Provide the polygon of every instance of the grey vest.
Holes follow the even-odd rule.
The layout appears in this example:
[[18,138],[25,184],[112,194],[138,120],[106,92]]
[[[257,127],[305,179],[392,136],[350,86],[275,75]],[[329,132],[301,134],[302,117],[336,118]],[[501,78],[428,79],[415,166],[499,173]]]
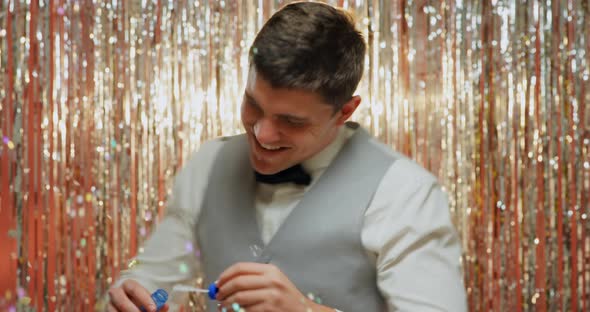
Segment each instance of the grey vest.
[[[360,240],[365,211],[383,175],[395,159],[370,141],[370,135],[360,127],[343,147],[332,163],[289,215],[266,247],[260,237],[254,205],[255,191],[255,179],[248,155],[248,143],[244,135],[229,138],[221,149],[212,170],[207,191],[197,225],[197,233],[201,251],[201,259],[207,282],[215,281],[223,270],[237,262],[261,262],[274,264],[293,282],[304,295],[310,293],[320,298],[323,305],[346,311],[385,311],[385,303],[376,285],[375,261],[369,259]],[[209,311],[216,311],[216,303],[209,303]],[[260,248],[258,254],[252,251],[254,245]]]

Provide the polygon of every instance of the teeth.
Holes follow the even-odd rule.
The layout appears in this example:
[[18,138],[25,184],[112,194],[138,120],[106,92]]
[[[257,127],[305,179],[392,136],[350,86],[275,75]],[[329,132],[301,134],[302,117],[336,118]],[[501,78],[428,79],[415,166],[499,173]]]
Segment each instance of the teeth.
[[277,147],[267,145],[260,143],[261,146],[266,149],[271,150],[276,150],[280,149],[280,146],[275,146]]

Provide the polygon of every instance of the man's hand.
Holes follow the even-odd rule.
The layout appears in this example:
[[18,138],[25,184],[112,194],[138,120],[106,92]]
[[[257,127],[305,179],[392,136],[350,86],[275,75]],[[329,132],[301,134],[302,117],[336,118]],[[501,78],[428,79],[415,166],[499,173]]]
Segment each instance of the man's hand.
[[[107,311],[112,312],[139,312],[142,307],[143,311],[152,312],[156,312],[156,306],[148,290],[134,280],[125,280],[121,286],[111,288],[108,293],[110,298]],[[168,311],[168,305],[166,304],[157,312],[164,312]]]
[[298,312],[313,310],[314,312],[329,311],[333,312],[334,310],[320,305],[307,298],[296,287],[276,266],[268,264],[252,263],[238,263],[225,270],[221,275],[217,284],[219,289],[217,298],[222,307],[219,308],[225,308],[231,311],[233,304],[238,304],[248,312],[267,311]]

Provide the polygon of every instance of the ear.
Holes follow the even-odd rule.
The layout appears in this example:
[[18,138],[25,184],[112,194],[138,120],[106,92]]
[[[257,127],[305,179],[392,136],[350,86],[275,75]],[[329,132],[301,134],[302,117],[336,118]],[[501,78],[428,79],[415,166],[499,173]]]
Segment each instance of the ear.
[[347,102],[343,105],[339,112],[341,116],[338,116],[337,125],[341,125],[345,123],[351,116],[355,111],[359,105],[361,101],[361,97],[357,95],[355,95]]

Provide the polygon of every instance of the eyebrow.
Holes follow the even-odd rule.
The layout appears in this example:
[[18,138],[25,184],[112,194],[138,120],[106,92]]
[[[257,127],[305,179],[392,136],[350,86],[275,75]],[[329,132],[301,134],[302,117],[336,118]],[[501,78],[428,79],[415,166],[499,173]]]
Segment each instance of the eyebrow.
[[[282,118],[289,119],[293,120],[297,122],[307,122],[308,120],[307,118],[288,114],[278,114],[277,117]],[[257,108],[261,110],[262,109],[258,103],[254,98],[254,97],[249,94],[245,91],[244,95],[246,99],[249,103],[253,105]]]

